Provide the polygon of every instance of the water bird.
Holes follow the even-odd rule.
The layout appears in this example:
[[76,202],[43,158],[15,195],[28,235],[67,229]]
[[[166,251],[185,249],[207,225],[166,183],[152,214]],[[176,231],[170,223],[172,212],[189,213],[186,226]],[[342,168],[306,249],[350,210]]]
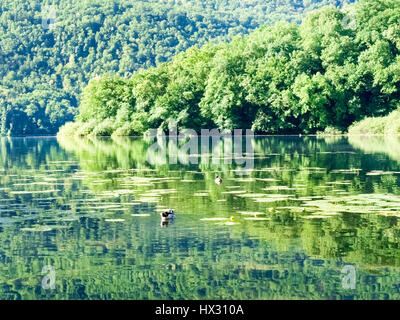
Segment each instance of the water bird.
[[218,176],[215,178],[215,183],[219,185],[222,184],[222,178]]
[[162,221],[166,221],[175,219],[176,217],[174,213],[174,210],[172,209],[168,209],[170,210],[165,211],[161,213],[160,213]]

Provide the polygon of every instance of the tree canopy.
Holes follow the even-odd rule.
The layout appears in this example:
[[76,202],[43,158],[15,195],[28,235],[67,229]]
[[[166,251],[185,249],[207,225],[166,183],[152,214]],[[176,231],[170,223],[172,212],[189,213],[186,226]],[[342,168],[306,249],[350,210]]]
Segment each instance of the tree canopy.
[[201,48],[193,47],[178,55],[170,62],[160,64],[156,67],[142,70],[127,78],[114,75],[91,80],[84,91],[78,121],[63,128],[61,134],[126,135],[142,134],[152,127],[166,129],[174,121],[181,128],[217,128],[222,129],[251,128],[258,133],[270,134],[283,133],[313,133],[331,126],[344,131],[350,124],[367,116],[384,116],[400,105],[400,26],[400,2],[396,0],[362,0],[343,9],[330,6],[310,12],[301,24],[282,22],[260,28],[248,35],[235,37],[231,42],[218,44],[208,43]]
[[250,1],[232,0],[215,1],[211,0],[160,1],[156,0],[93,0],[47,1],[31,0],[23,1],[3,0],[0,4],[0,128],[1,134],[47,134],[56,133],[60,125],[72,120],[76,114],[82,89],[92,78],[109,74],[130,77],[136,70],[148,68],[171,60],[173,56],[193,46],[202,46],[208,41],[219,42],[229,40],[235,35],[248,33],[261,25],[268,24],[281,20],[286,20],[299,23],[308,11],[327,4],[340,5],[348,0],[309,0],[305,1],[279,0],[254,0]]

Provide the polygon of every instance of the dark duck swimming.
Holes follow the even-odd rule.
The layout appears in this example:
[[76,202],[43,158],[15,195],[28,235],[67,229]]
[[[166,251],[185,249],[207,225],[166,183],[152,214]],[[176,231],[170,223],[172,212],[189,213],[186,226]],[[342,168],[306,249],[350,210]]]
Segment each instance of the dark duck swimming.
[[170,209],[165,211],[161,213],[160,212],[161,218],[164,221],[171,220],[175,219],[176,215],[175,217],[174,210],[172,209]]

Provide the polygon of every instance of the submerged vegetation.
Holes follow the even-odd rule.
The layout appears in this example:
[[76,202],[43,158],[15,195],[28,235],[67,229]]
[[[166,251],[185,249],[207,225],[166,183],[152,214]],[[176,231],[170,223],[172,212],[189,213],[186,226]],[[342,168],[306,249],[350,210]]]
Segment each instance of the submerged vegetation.
[[332,126],[341,132],[354,122],[369,116],[385,116],[400,105],[400,27],[400,2],[396,0],[362,0],[344,10],[333,7],[328,7],[311,12],[301,24],[280,23],[262,28],[244,37],[237,37],[229,43],[216,45],[208,44],[199,49],[192,48],[174,58],[171,62],[159,64],[156,68],[152,68],[135,73],[132,77],[106,76],[91,80],[84,90],[76,122],[68,124],[60,130],[60,135],[105,135],[140,135],[150,128],[168,129],[175,122],[179,128],[217,128],[222,129],[251,128],[257,133],[275,134],[304,133],[314,133]]
[[[150,144],[144,139],[117,137],[113,139],[67,139],[7,138],[0,139],[0,240],[6,244],[0,254],[0,297],[20,299],[52,298],[61,299],[222,299],[312,298],[335,299],[349,298],[349,293],[341,285],[341,268],[351,263],[357,270],[357,286],[350,297],[356,299],[399,298],[398,285],[400,260],[400,155],[391,155],[400,138],[388,137],[355,137],[363,140],[349,144],[344,136],[328,143],[329,139],[312,137],[254,137],[255,168],[247,177],[237,175],[235,167],[224,163],[205,165],[152,165],[145,161]],[[56,268],[56,290],[45,290],[41,288],[42,268],[46,264]],[[159,212],[167,208],[176,208],[177,221],[166,229],[160,226]],[[223,177],[223,184],[217,185],[214,181],[216,173]]]

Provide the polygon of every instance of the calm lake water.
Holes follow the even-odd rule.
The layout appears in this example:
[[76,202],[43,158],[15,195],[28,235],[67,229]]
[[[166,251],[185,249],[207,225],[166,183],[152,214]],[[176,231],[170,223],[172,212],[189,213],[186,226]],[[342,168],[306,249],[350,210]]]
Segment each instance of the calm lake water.
[[[400,138],[369,138],[257,137],[252,141],[254,148],[254,168],[249,175],[239,175],[237,164],[151,164],[145,159],[151,143],[141,139],[61,140],[54,138],[1,138],[0,143],[0,299],[400,299]],[[161,224],[159,212],[167,208],[175,208],[177,219],[167,226]],[[214,181],[217,174],[223,177],[223,184],[217,185]],[[351,277],[354,270],[354,283]]]

